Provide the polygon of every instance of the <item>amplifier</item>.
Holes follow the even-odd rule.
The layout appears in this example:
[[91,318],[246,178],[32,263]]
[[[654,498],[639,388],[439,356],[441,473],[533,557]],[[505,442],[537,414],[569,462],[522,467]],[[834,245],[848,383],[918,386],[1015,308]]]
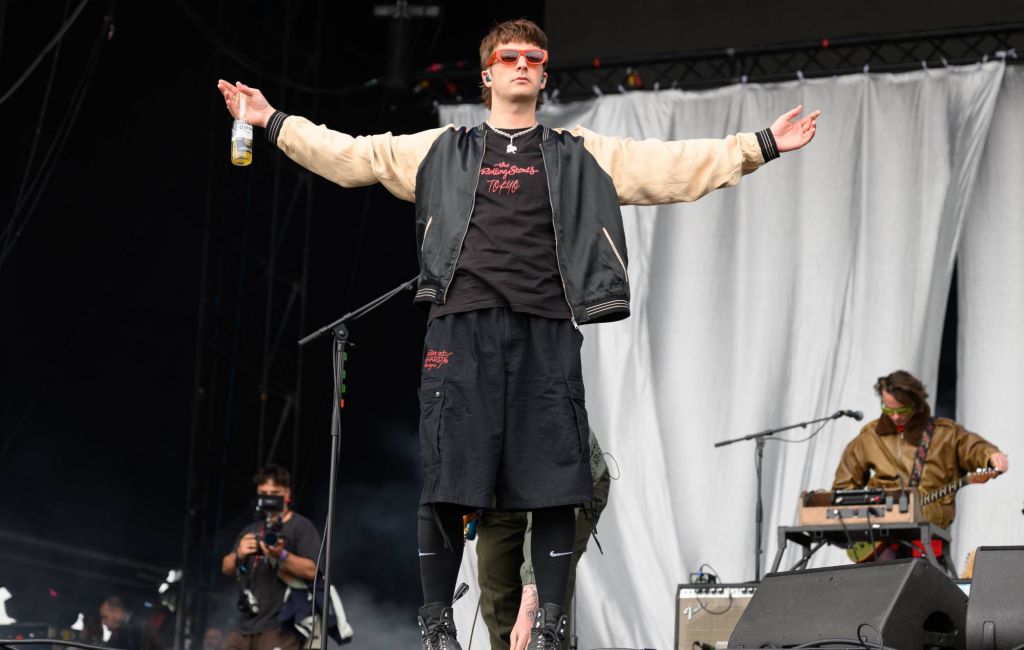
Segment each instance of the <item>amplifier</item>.
[[675,649],[680,650],[693,650],[711,648],[727,648],[729,639],[739,619],[756,591],[757,583],[735,584],[680,584],[677,589],[676,610],[676,638]]

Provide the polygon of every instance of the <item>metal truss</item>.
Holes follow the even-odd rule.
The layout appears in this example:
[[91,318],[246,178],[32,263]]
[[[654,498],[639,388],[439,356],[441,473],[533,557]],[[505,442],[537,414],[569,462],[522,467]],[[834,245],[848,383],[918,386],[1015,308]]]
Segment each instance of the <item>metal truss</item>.
[[[303,436],[303,378],[305,361],[302,349],[294,350],[294,343],[306,330],[311,224],[315,207],[311,175],[296,174],[281,156],[268,157],[241,174],[225,165],[223,115],[219,111],[207,130],[207,196],[205,201],[201,277],[198,295],[198,315],[185,519],[183,524],[181,568],[184,572],[177,593],[174,648],[199,647],[207,616],[214,610],[223,549],[216,546],[228,514],[248,507],[252,496],[251,472],[272,461],[288,467],[296,481],[301,481],[300,455],[309,443]],[[310,50],[292,51],[290,37],[304,24],[298,12],[287,12],[283,22],[262,27],[260,42],[284,61],[295,59],[306,72],[284,90],[293,93],[318,81],[316,67],[305,63],[321,57],[322,36],[318,25],[304,42]],[[231,15],[223,1],[218,15]],[[245,60],[236,63],[246,70],[254,64]],[[311,10],[318,10],[324,3],[320,0]],[[196,23],[203,18],[189,14]]]
[[[549,67],[548,100],[569,101],[609,93],[672,88],[699,89],[748,82],[770,82],[868,72],[894,72],[972,63],[1001,58],[1010,63],[1019,62],[1018,53],[1024,58],[1024,22],[978,28],[801,42],[762,47],[734,48],[633,58],[600,59],[596,57],[591,61]],[[414,94],[435,103],[459,103],[479,98],[479,74],[472,62],[462,61],[452,64],[435,64],[415,78]]]

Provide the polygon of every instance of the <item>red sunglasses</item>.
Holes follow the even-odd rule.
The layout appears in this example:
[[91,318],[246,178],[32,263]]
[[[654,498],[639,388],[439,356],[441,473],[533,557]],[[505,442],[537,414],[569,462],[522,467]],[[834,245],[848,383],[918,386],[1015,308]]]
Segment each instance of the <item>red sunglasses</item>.
[[485,67],[489,67],[497,61],[508,65],[516,64],[521,56],[524,57],[529,65],[544,65],[548,60],[548,51],[539,48],[527,49],[501,48],[495,50],[489,58]]

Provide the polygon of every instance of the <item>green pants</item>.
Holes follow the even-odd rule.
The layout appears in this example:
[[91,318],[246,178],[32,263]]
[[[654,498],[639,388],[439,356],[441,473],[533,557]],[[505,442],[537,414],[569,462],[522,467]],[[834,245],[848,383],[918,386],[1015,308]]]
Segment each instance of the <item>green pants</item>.
[[[491,649],[509,650],[510,634],[518,616],[523,585],[524,545],[530,545],[527,512],[484,511],[478,527],[476,545],[481,596],[481,614],[489,632]],[[571,604],[574,591],[577,564],[585,551],[596,521],[607,503],[610,484],[610,478],[606,472],[595,485],[595,501],[590,520],[581,509],[576,520],[576,531],[566,600],[561,606],[571,621]],[[563,644],[564,649],[568,649],[568,638]],[[532,566],[527,570],[532,575]]]

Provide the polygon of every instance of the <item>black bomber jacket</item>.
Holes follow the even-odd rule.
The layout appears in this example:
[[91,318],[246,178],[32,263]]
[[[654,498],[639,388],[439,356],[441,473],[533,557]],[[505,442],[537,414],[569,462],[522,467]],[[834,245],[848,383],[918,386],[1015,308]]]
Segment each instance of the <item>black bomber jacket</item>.
[[[617,194],[610,178],[583,147],[581,138],[544,127],[541,138],[541,149],[548,182],[559,272],[574,321],[579,324],[623,319],[629,315],[629,289],[625,238]],[[421,271],[415,300],[443,304],[457,265],[463,241],[472,215],[488,130],[482,125],[471,129],[451,129],[439,136],[419,166],[416,183],[416,232]]]
[[[548,181],[558,265],[574,325],[620,320],[629,316],[628,260],[620,204],[650,205],[694,200],[717,188],[735,185],[739,179],[779,155],[769,129],[717,139],[667,141],[609,137],[578,127],[571,130],[543,128],[541,148]],[[416,302],[443,304],[456,267],[474,206],[487,135],[485,125],[469,128],[450,125],[409,135],[384,134],[354,137],[319,126],[301,117],[275,112],[268,122],[265,136],[295,161],[310,170],[347,188],[380,182],[397,197],[416,203],[416,233],[420,266]]]

